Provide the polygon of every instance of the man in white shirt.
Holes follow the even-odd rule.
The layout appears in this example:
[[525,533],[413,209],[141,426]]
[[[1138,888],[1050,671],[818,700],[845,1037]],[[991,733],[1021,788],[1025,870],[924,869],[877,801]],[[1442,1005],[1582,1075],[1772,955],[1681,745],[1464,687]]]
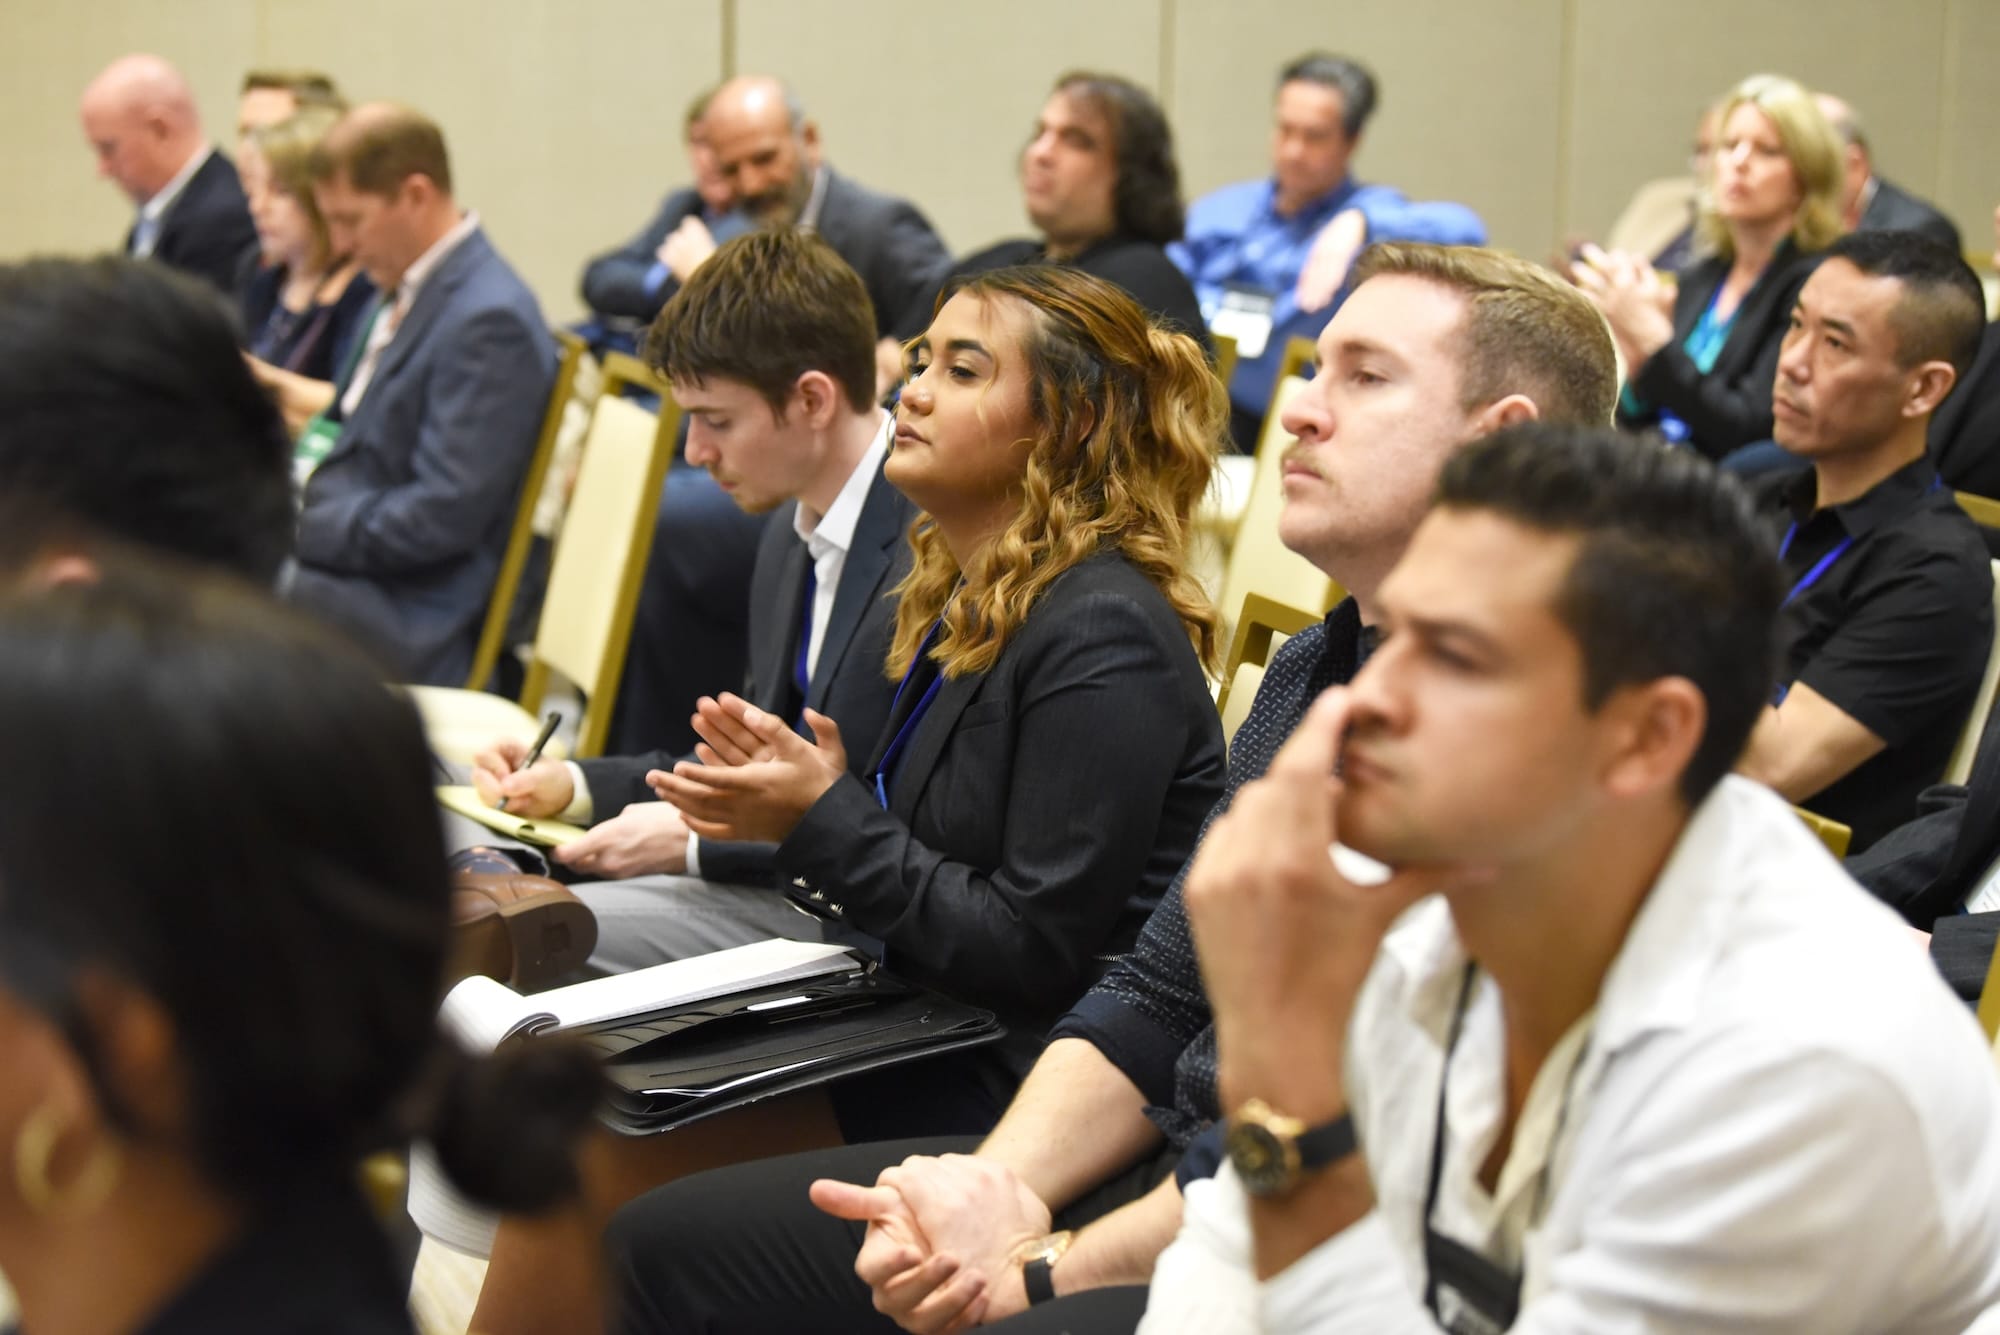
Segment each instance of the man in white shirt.
[[[1958,1332],[2000,1298],[2000,1096],[1981,1035],[1889,913],[1857,888],[1772,792],[1727,773],[1768,695],[1779,579],[1748,505],[1695,458],[1596,431],[1532,426],[1504,431],[1446,464],[1436,507],[1380,591],[1386,640],[1349,688],[1324,695],[1260,782],[1245,787],[1198,852],[1184,894],[1216,1022],[1230,1161],[1215,1179],[1188,1187],[1182,1232],[1158,1262],[1143,1332],[1666,1331]],[[1333,847],[1338,840],[1381,862],[1367,869]]]
[[409,108],[380,103],[353,109],[328,134],[313,156],[314,194],[338,251],[353,254],[383,296],[359,349],[335,380],[331,407],[306,426],[295,461],[304,482],[291,599],[326,616],[371,645],[403,680],[462,687],[555,376],[555,348],[534,298],[483,233],[477,217],[456,204],[443,132]]
[[[905,533],[916,512],[881,473],[893,425],[873,398],[873,312],[859,277],[823,239],[799,229],[759,231],[724,244],[672,298],[650,335],[647,358],[668,377],[688,422],[687,453],[746,514],[769,514],[751,580],[751,617],[744,699],[797,723],[809,707],[838,723],[858,774],[890,710],[894,685],[882,672],[895,619],[891,591],[910,567]],[[690,833],[674,805],[657,799],[646,778],[682,758],[664,751],[573,762],[546,760],[520,771],[526,747],[508,740],[477,757],[472,777],[484,800],[520,815],[594,824],[584,837],[551,852],[554,859],[580,875],[615,879],[576,887],[600,919],[595,966],[616,972],[778,935],[818,935],[817,920],[793,910],[777,889],[770,845],[703,842]]]
[[152,258],[203,278],[232,294],[244,259],[257,242],[236,168],[213,147],[204,134],[191,90],[178,70],[158,56],[134,53],[114,61],[89,84],[81,100],[80,119],[97,159],[99,175],[115,182],[139,209],[123,249],[135,258]]

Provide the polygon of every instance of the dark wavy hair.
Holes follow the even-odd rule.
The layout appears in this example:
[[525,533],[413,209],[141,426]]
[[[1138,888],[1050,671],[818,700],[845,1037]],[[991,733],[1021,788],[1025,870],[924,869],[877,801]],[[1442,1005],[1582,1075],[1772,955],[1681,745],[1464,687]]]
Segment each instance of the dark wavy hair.
[[1164,245],[1180,238],[1184,232],[1185,212],[1171,129],[1159,104],[1148,91],[1117,75],[1074,70],[1059,78],[1053,90],[1078,98],[1104,116],[1111,124],[1118,178],[1114,194],[1115,225],[1118,234]]
[[[449,890],[425,738],[414,708],[336,635],[232,578],[96,545],[95,581],[0,593],[0,840],[0,988],[48,1018],[90,1079],[99,1116],[117,1137],[183,1154],[215,1192],[250,1205],[281,1199],[308,1182],[351,1182],[362,1156],[425,1134],[448,1172],[470,1193],[504,1209],[542,1209],[575,1190],[572,1142],[595,1110],[600,1084],[590,1055],[567,1045],[529,1044],[477,1059],[441,1037],[437,1024],[449,935]],[[146,996],[169,1020],[186,1121],[166,1127],[114,1067],[86,997],[95,978]]]

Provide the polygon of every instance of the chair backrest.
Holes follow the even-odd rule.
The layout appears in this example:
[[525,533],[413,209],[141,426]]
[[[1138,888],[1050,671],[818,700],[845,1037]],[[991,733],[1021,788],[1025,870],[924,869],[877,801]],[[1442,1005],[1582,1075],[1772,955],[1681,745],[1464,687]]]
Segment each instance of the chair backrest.
[[1836,858],[1845,858],[1853,834],[1851,827],[1801,807],[1794,806],[1795,813],[1813,832]]
[[1279,382],[1259,446],[1247,504],[1225,568],[1217,605],[1226,612],[1243,606],[1245,598],[1254,593],[1281,604],[1321,614],[1341,595],[1336,584],[1307,560],[1286,548],[1278,537],[1278,521],[1283,505],[1282,454],[1292,441],[1278,421],[1284,406],[1306,385],[1302,379],[1293,376]]
[[491,678],[502,651],[509,619],[532,543],[534,518],[560,432],[564,414],[574,391],[578,369],[588,348],[584,338],[561,328],[550,330],[560,349],[557,373],[546,408],[537,444],[524,477],[508,542],[498,571],[466,684],[468,689],[483,690]]
[[1231,738],[1248,713],[1265,669],[1280,640],[1296,634],[1322,619],[1319,615],[1254,593],[1246,596],[1239,612],[1216,698],[1226,740]]
[[2000,529],[2000,501],[1961,491],[1954,491],[1954,498],[1962,510],[1980,526],[1989,529]]
[[634,614],[653,539],[661,489],[671,457],[678,410],[669,397],[657,416],[630,400],[606,392],[595,406],[566,522],[554,548],[547,592],[520,703],[530,714],[538,714],[551,668],[585,692],[586,703],[573,756],[588,757],[601,753],[624,664]]
[[1277,369],[1272,400],[1260,433],[1260,446],[1268,435],[1282,408],[1277,397],[1277,387],[1293,376],[1305,377],[1302,373],[1316,365],[1317,347],[1315,339],[1295,335],[1287,341]]
[[2000,950],[1996,950],[1990,963],[1986,979],[1982,987],[1978,1005],[1978,1017],[1989,1040],[1996,1043],[1996,1056],[2000,1058]]
[[1996,690],[2000,690],[2000,559],[1989,563],[1994,586],[1993,599],[1996,633],[1989,651],[1988,661],[1972,708],[1956,743],[1943,777],[1943,783],[1968,784],[1980,740],[1994,705]]
[[1232,335],[1210,333],[1210,339],[1214,349],[1214,369],[1217,379],[1226,387],[1230,384],[1238,359],[1238,342]]

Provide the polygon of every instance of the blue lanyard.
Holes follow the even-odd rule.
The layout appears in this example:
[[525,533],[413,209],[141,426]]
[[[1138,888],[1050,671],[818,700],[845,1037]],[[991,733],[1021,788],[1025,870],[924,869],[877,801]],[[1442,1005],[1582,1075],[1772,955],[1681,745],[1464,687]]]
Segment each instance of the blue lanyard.
[[[874,776],[874,787],[878,802],[884,809],[889,809],[888,783],[905,749],[942,685],[943,677],[941,671],[931,682],[893,737]],[[943,629],[942,614],[926,635],[903,678],[892,703],[891,717],[899,707],[905,691],[924,662]]]
[[[1783,600],[1780,606],[1787,606],[1814,585],[1852,546],[1854,540],[1852,535],[1845,537],[1813,565],[1797,582]],[[1798,521],[1794,520],[1781,541],[1778,556],[1781,561],[1786,557],[1798,530]]]

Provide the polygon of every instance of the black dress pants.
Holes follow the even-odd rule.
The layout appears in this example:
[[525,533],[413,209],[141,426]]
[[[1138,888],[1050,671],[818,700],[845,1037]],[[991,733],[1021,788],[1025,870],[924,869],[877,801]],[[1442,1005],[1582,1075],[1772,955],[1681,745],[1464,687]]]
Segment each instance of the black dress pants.
[[[807,1198],[808,1185],[820,1176],[871,1185],[881,1171],[912,1155],[971,1154],[980,1140],[967,1136],[881,1142],[785,1156],[698,1174],[653,1191],[622,1209],[608,1234],[615,1331],[630,1335],[842,1335],[852,1332],[894,1334],[899,1328],[874,1310],[870,1291],[852,1272],[866,1226],[824,1215]],[[1005,1322],[982,1328],[1007,1335],[1130,1335],[1144,1310],[1146,1289],[1133,1286],[1098,1290],[1041,1305]],[[1109,1180],[1056,1215],[1056,1228],[1078,1228],[1142,1196],[1172,1172],[1179,1153],[1169,1147]]]

